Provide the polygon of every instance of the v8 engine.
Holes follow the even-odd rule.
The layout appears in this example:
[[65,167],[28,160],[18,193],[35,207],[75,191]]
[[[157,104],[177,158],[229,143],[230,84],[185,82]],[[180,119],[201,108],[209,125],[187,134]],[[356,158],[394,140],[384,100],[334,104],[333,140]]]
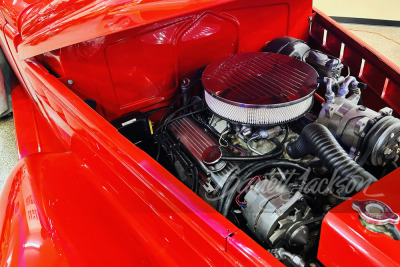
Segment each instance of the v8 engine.
[[[176,174],[178,178],[217,210],[246,232],[286,265],[303,266],[308,263],[318,264],[316,258],[321,220],[330,209],[351,195],[365,188],[396,167],[400,151],[400,120],[392,116],[392,110],[388,108],[375,111],[363,106],[361,90],[367,86],[350,75],[350,70],[342,77],[345,68],[341,60],[311,48],[302,41],[287,37],[272,40],[261,52],[235,54],[218,60],[198,71],[191,80],[186,78],[182,83],[182,93],[162,117],[154,135],[158,150],[156,158]],[[318,95],[325,94],[325,99]]]

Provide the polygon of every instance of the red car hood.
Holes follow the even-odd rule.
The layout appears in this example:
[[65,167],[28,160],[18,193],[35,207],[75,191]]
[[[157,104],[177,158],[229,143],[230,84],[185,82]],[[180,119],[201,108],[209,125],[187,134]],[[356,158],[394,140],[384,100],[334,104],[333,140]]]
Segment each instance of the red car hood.
[[113,33],[145,25],[170,18],[229,2],[233,2],[234,0],[137,0],[111,0],[107,1],[97,0],[73,0],[69,1],[59,0],[49,0],[38,2],[24,9],[21,13],[18,19],[18,29],[21,36],[21,40],[17,47],[20,58],[25,59],[39,54]]

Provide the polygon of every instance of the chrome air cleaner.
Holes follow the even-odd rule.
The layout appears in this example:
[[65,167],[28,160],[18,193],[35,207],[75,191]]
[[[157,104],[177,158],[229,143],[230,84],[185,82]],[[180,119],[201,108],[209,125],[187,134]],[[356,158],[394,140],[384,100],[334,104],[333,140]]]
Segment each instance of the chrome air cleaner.
[[287,122],[302,116],[310,109],[313,103],[313,94],[317,87],[317,72],[309,65],[294,58],[285,55],[262,52],[236,54],[223,58],[207,66],[203,73],[203,83],[205,90],[205,99],[208,106],[216,115],[233,122],[255,125],[273,125]]

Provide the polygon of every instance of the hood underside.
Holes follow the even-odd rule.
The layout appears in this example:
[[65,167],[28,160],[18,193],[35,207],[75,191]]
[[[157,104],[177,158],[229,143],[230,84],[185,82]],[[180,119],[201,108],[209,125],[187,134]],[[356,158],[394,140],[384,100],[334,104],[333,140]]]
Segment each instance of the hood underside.
[[19,17],[18,22],[18,27],[21,37],[21,41],[17,47],[20,58],[24,59],[53,50],[114,33],[146,25],[171,18],[234,1],[230,0],[140,0],[133,1],[129,0],[112,0],[108,1],[94,0],[73,0],[71,1],[59,0],[53,1],[44,1],[38,2],[23,11]]

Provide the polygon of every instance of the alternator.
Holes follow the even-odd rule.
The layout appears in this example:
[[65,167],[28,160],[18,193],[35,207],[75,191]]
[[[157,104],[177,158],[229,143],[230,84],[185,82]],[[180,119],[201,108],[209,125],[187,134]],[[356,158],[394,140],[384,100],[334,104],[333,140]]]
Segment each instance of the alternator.
[[252,232],[258,237],[261,242],[266,244],[271,248],[279,246],[286,242],[286,244],[294,246],[299,245],[305,245],[308,241],[309,228],[301,222],[310,219],[311,215],[311,210],[303,199],[303,195],[299,192],[291,194],[287,186],[280,183],[276,178],[263,180],[255,185],[245,196],[246,206],[242,209],[243,214],[247,221],[247,225]]

